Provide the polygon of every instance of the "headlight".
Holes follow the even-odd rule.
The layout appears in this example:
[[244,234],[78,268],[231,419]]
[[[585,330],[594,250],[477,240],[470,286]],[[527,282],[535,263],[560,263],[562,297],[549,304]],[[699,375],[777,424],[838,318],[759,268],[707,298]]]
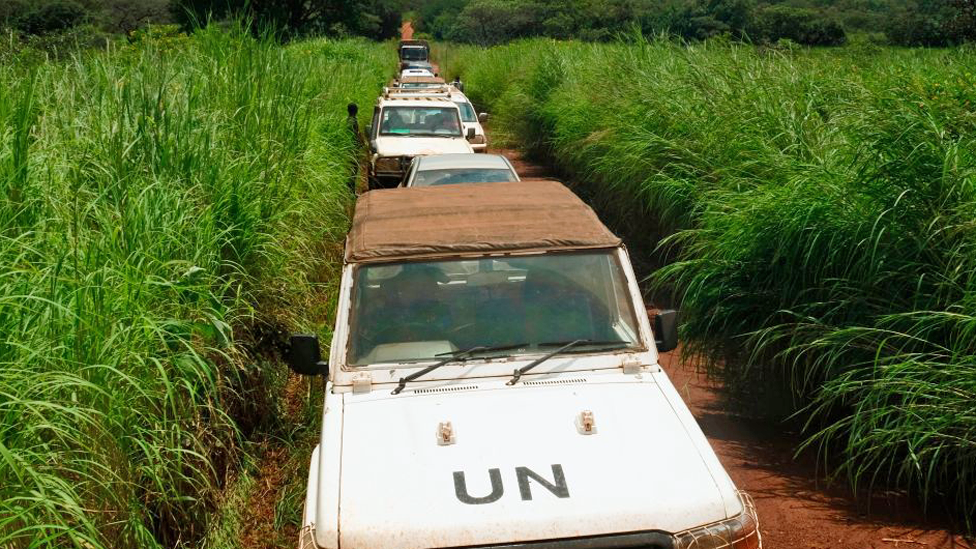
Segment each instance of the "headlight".
[[732,518],[705,526],[684,531],[674,535],[674,549],[761,549],[761,540],[758,517],[754,503],[747,494],[740,492],[739,496],[743,506],[743,512]]
[[486,137],[483,135],[476,135],[476,136],[468,141],[472,144],[485,144],[486,142]]
[[401,161],[399,157],[380,157],[375,162],[375,172],[398,172],[402,171],[401,166]]

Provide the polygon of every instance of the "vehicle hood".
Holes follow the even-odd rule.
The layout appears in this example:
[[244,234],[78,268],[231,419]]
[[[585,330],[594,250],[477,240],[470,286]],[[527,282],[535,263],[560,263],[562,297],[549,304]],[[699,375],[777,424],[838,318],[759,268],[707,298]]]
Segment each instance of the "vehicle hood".
[[454,153],[468,153],[473,152],[465,138],[431,137],[401,137],[387,136],[376,138],[376,152],[381,156],[411,156]]
[[[655,382],[589,383],[583,377],[536,382],[534,386],[446,387],[424,395],[409,389],[398,396],[360,400],[348,394],[344,410],[339,517],[340,548],[452,547],[584,536],[644,530],[677,531],[727,518],[721,483],[730,483],[726,476],[712,474],[669,401]],[[596,433],[583,435],[576,422],[583,410],[592,411]],[[438,430],[440,422],[450,422],[455,436],[454,444],[439,445]]]

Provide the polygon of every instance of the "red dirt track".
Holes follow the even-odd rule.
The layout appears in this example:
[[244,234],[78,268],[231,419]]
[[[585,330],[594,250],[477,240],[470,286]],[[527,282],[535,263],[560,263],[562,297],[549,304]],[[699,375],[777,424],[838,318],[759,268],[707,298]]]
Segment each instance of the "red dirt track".
[[[759,513],[764,549],[886,549],[973,548],[965,539],[924,519],[918,505],[899,494],[880,494],[871,498],[869,513],[867,499],[854,497],[842,480],[828,486],[818,472],[815,456],[803,456],[794,460],[794,448],[801,439],[779,426],[741,416],[725,404],[722,387],[699,374],[694,363],[682,360],[677,351],[661,355],[662,366],[692,412],[719,458],[736,485],[754,498]],[[496,149],[488,152],[506,155],[522,178],[551,177],[552,173],[543,167],[525,160],[517,151]]]

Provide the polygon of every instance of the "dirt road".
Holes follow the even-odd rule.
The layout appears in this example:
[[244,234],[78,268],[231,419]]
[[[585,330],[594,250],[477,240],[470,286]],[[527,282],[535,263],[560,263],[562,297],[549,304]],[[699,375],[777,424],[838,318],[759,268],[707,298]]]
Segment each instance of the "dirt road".
[[[682,361],[677,351],[662,356],[662,366],[689,406],[715,451],[737,486],[754,496],[758,509],[765,549],[848,549],[971,548],[963,538],[923,520],[917,505],[897,493],[876,496],[869,502],[862,498],[854,498],[842,481],[827,487],[818,473],[815,456],[792,457],[799,435],[783,431],[782,427],[743,417],[726,405],[721,387],[697,373],[694,364]],[[508,157],[522,177],[548,177],[552,173],[542,166],[527,161],[515,150],[493,150]]]
[[403,22],[401,28],[401,39],[406,40],[414,39],[413,38],[414,31],[413,27],[412,22],[408,20]]

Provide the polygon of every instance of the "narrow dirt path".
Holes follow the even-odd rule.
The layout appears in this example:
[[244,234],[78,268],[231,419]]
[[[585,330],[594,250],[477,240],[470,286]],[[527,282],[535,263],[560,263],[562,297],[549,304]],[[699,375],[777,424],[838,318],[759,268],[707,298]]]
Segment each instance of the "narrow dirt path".
[[406,40],[413,39],[414,30],[413,26],[412,21],[407,20],[402,23],[401,30],[401,39]]
[[[773,425],[738,415],[726,405],[722,388],[698,373],[695,364],[681,359],[679,351],[662,355],[662,366],[690,408],[721,461],[737,486],[752,495],[758,507],[765,549],[849,549],[972,548],[963,538],[923,520],[917,504],[900,494],[878,494],[869,501],[854,497],[846,485],[826,486],[818,474],[815,456],[803,456],[794,460],[794,449],[799,440],[798,434],[786,432],[781,425]],[[552,173],[544,167],[525,160],[516,150],[497,149],[490,152],[504,155],[510,159],[521,177],[551,177]]]

